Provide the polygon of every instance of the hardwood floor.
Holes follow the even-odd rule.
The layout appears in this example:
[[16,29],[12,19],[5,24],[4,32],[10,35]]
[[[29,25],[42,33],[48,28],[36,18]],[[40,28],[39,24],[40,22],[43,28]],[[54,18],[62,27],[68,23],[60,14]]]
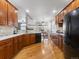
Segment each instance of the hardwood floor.
[[49,39],[50,40],[46,39],[45,39],[41,41],[43,42],[42,43],[34,44],[26,47],[22,49],[23,50],[19,52],[13,59],[64,59],[64,56],[63,51],[53,44],[53,42]]

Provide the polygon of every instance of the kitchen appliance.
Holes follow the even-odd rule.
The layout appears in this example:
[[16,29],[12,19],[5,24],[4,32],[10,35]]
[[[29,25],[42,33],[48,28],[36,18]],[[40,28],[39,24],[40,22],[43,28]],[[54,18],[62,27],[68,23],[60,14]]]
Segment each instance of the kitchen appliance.
[[64,46],[63,44],[64,48],[64,59],[79,59],[79,8],[78,8],[74,10],[65,15],[64,20],[63,26],[64,32]]
[[64,38],[64,43],[69,46],[70,46],[75,49],[79,49],[79,8],[78,8],[74,10],[65,15],[64,20],[64,26],[63,24],[64,28],[63,26],[64,30],[64,35],[65,33]]

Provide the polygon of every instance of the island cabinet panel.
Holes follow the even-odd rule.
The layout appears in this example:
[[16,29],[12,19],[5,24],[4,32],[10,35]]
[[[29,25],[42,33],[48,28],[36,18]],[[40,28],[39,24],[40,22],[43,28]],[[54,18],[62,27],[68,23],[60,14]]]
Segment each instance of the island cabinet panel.
[[7,2],[4,0],[0,0],[0,25],[7,25]]
[[61,49],[63,50],[64,38],[62,35],[51,35],[51,39],[54,45],[55,45]]

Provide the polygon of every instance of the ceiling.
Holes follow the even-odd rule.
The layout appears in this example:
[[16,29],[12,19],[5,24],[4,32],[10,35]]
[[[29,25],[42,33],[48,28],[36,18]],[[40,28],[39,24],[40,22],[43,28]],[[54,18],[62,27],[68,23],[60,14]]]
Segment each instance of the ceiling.
[[[25,17],[25,11],[28,10],[30,11],[29,14],[32,18],[38,20],[43,19],[41,20],[52,18],[54,16],[60,11],[69,3],[72,1],[70,0],[9,0],[10,2],[18,8],[19,12],[18,11],[19,15],[19,19],[22,19],[22,17]],[[51,12],[54,10],[58,11],[55,13]]]

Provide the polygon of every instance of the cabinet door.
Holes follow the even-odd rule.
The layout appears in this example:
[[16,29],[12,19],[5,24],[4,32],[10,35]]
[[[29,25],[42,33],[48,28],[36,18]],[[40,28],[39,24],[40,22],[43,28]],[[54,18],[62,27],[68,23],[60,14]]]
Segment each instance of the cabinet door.
[[60,14],[60,16],[59,23],[63,23],[64,16],[64,12],[62,11]]
[[13,26],[13,16],[12,18],[13,9],[12,4],[11,6],[8,2],[8,24],[9,26]]
[[4,46],[3,51],[4,49],[4,59],[11,59],[13,56],[13,45],[12,41],[13,43],[12,39],[8,39],[3,43],[6,43],[2,46]]
[[58,24],[58,16],[55,17],[56,21],[55,23]]
[[4,46],[0,46],[0,59],[4,59]]
[[30,35],[29,34],[25,34],[25,39],[24,37],[25,43],[25,45],[30,45]]
[[17,37],[18,41],[18,46],[20,51],[23,47],[23,38],[22,40],[23,35],[21,35]]
[[7,4],[6,0],[0,0],[0,25],[7,25]]
[[25,35],[21,35],[21,39],[22,43],[21,41],[22,47],[22,48],[26,46],[27,44],[27,40]]
[[31,44],[35,43],[35,34],[31,34],[30,37],[30,42]]
[[24,47],[28,45],[30,45],[30,36],[26,34],[21,36],[22,38],[22,46]]
[[75,0],[75,7],[78,8],[79,6],[79,0]]
[[13,53],[14,55],[18,53],[19,49],[19,45],[18,40],[19,42],[18,37],[14,37],[13,40]]
[[13,25],[17,27],[18,27],[18,22],[17,15],[17,11],[14,7],[13,9],[12,17],[13,19]]
[[[0,42],[1,45],[0,45],[0,59],[11,59],[13,55],[13,46],[12,46],[12,41],[7,39],[5,42],[2,42],[2,41]],[[1,42],[2,42],[2,43]]]
[[11,38],[7,40],[9,40],[9,41],[6,45],[6,49],[5,52],[6,50],[7,59],[12,59],[13,55],[13,39]]
[[8,25],[11,26],[16,26],[17,28],[18,24],[17,13],[15,8],[11,5],[8,3]]

